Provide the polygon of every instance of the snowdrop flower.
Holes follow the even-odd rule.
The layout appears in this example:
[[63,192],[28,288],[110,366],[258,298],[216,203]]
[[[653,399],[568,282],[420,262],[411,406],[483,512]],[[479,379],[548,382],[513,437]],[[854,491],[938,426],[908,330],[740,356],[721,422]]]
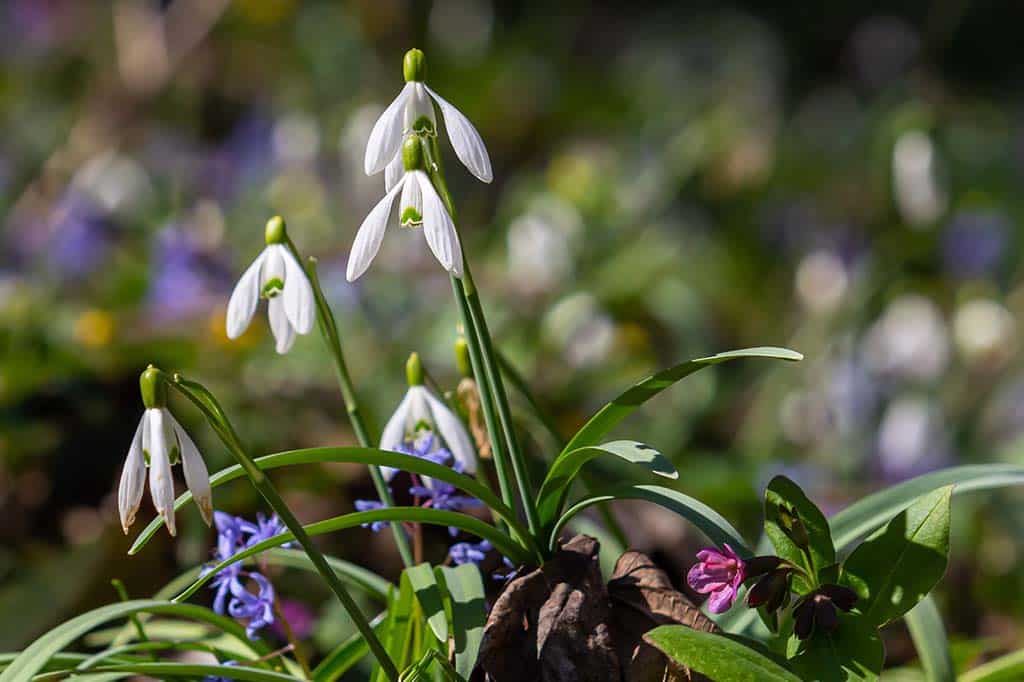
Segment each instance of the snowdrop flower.
[[121,476],[118,494],[119,514],[125,534],[133,523],[140,505],[146,478],[146,468],[149,467],[149,484],[154,506],[164,520],[171,535],[176,533],[174,510],[175,497],[171,466],[180,459],[187,485],[207,525],[211,524],[213,517],[211,488],[207,468],[194,442],[166,408],[166,390],[160,370],[150,366],[140,376],[140,386],[146,409],[134,435]]
[[373,127],[368,141],[363,168],[368,176],[386,169],[385,179],[386,191],[390,191],[399,179],[401,168],[399,150],[405,135],[412,133],[424,136],[436,136],[435,102],[440,107],[449,138],[458,158],[474,176],[486,183],[492,182],[493,176],[489,156],[481,137],[470,121],[452,105],[423,83],[426,69],[424,53],[416,48],[407,52],[403,61],[403,74],[407,84],[382,114]]
[[422,227],[424,236],[431,250],[444,269],[459,277],[463,275],[463,260],[459,239],[454,223],[427,174],[423,170],[423,152],[420,140],[414,136],[410,136],[403,145],[401,157],[405,173],[369,213],[358,230],[348,261],[347,278],[350,282],[361,276],[369,267],[380,248],[385,230],[390,219],[395,199],[401,190],[400,213],[400,226],[410,228]]
[[276,342],[276,349],[279,354],[286,354],[292,346],[296,334],[306,334],[311,331],[315,317],[315,303],[311,285],[304,270],[286,244],[287,238],[284,221],[278,215],[268,221],[265,234],[266,247],[241,277],[230,298],[227,310],[227,335],[231,340],[240,337],[249,326],[261,296],[268,299],[268,315],[270,327]]
[[[408,452],[406,442],[416,441],[418,436],[425,442],[430,437],[431,448],[438,450],[447,449],[461,470],[471,475],[476,472],[477,460],[471,439],[459,418],[423,384],[423,373],[418,354],[412,353],[407,364],[408,391],[385,426],[380,443],[380,449],[389,451]],[[394,468],[384,467],[385,478],[390,479],[396,473]],[[443,445],[433,436],[438,436],[444,441]]]

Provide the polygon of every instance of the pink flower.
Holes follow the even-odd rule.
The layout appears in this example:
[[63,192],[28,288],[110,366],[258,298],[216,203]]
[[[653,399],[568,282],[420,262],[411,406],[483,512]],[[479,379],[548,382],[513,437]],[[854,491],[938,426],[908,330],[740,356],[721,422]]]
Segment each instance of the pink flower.
[[701,550],[697,555],[699,562],[690,569],[687,577],[689,586],[698,593],[711,595],[708,602],[710,612],[717,614],[725,612],[730,608],[745,577],[745,565],[743,561],[728,544],[723,544],[723,550],[711,547]]

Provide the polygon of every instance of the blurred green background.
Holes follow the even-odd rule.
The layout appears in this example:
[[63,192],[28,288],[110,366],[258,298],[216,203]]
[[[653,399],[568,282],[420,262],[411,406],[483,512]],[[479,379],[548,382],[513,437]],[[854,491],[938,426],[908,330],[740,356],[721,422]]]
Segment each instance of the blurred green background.
[[[218,393],[254,453],[353,442],[320,339],[302,336],[288,356],[277,357],[263,317],[237,344],[226,342],[223,315],[233,282],[261,248],[264,220],[280,212],[300,250],[318,257],[356,383],[379,426],[402,395],[406,353],[417,349],[444,387],[453,387],[456,314],[448,282],[417,234],[392,228],[373,269],[354,286],[343,278],[348,246],[384,183],[361,172],[365,144],[372,122],[401,87],[401,55],[415,45],[428,53],[430,84],[478,125],[494,162],[495,183],[482,186],[451,158],[448,170],[466,247],[499,345],[523,372],[566,435],[624,386],[675,361],[737,347],[782,344],[806,353],[801,365],[745,364],[706,370],[651,403],[617,431],[670,454],[683,473],[678,487],[719,508],[752,537],[759,531],[761,487],[776,472],[791,475],[832,512],[864,493],[938,467],[971,462],[1024,462],[1024,365],[1019,351],[1024,300],[1019,252],[1024,164],[1023,60],[1016,3],[962,1],[786,3],[512,3],[484,0],[305,2],[278,0],[9,0],[0,7],[0,112],[0,649],[12,649],[77,611],[116,599],[108,579],[121,576],[136,597],[151,593],[179,571],[208,559],[212,537],[192,507],[180,514],[180,540],[161,538],[129,561],[117,520],[114,490],[141,409],[136,378],[148,362],[197,377]],[[956,499],[953,559],[937,596],[954,639],[980,638],[961,655],[1019,646],[1024,608],[1024,497],[1000,492]],[[304,521],[344,512],[373,489],[360,466],[275,472],[274,478]],[[654,554],[680,581],[702,539],[674,516],[640,504],[619,504],[633,546]],[[279,591],[319,620],[313,640],[328,644],[346,624],[310,575],[279,576]],[[325,548],[393,577],[399,565],[388,535],[356,530],[322,540]],[[231,459],[190,405],[171,404],[216,471]],[[215,491],[216,507],[250,516],[261,508],[255,494],[239,482]],[[550,440],[518,399],[514,402],[538,465],[553,453]],[[899,625],[887,634],[891,663],[913,656]]]

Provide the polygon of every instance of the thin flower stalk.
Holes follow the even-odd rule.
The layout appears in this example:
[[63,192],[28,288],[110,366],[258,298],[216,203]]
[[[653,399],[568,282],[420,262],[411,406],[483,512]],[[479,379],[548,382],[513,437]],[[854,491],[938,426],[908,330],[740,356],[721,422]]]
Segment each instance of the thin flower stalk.
[[[481,395],[490,392],[492,409],[496,409],[497,420],[507,448],[512,470],[521,498],[530,532],[537,534],[541,528],[524,459],[515,432],[508,401],[496,359],[495,353],[481,303],[472,276],[468,259],[463,253],[463,274],[462,278],[452,277],[453,288],[467,332],[467,338],[470,348],[470,359],[479,382],[485,384],[487,389],[481,391]],[[422,140],[427,171],[454,223],[455,219],[455,209],[445,180],[435,137]],[[496,428],[491,434],[492,444],[496,444],[499,440]],[[495,457],[496,469],[499,465],[496,447]],[[507,478],[501,474],[499,469],[499,478]]]
[[208,420],[255,487],[289,530],[351,618],[387,677],[396,682],[399,678],[399,672],[365,616],[301,524],[281,497],[274,486],[245,450],[237,434],[220,405],[209,391],[199,383],[187,380],[176,374],[171,385],[196,405]]
[[[315,304],[318,312],[317,319],[322,338],[333,361],[336,377],[350,423],[360,445],[366,448],[374,447],[374,441],[371,437],[345,360],[335,317],[323,293],[317,271],[315,258],[309,258],[305,268],[312,286]],[[372,482],[382,504],[386,506],[394,506],[393,497],[380,468],[374,464],[368,466]],[[415,564],[415,559],[409,545],[409,541],[405,531],[396,524],[392,528],[397,549],[406,568]],[[294,243],[286,235],[285,242],[288,249],[302,262]]]

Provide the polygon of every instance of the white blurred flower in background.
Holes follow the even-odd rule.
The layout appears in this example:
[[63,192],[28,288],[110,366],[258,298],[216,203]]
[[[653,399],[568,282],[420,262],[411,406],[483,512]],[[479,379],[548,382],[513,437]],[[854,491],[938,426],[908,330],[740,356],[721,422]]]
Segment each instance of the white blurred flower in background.
[[847,289],[849,280],[845,266],[839,257],[827,250],[818,250],[808,255],[801,260],[796,273],[796,290],[802,304],[813,313],[826,314],[833,312],[838,308]]
[[508,233],[508,259],[509,273],[512,285],[527,295],[536,295],[553,289],[572,275],[573,265],[574,243],[582,229],[579,214],[573,206],[557,199],[550,198],[536,202],[524,213],[510,223]]
[[562,348],[567,361],[575,368],[591,367],[607,359],[613,348],[616,337],[616,329],[612,320],[601,308],[597,300],[590,293],[577,293],[564,298],[550,309],[543,322],[544,334],[555,347]]
[[930,137],[926,133],[919,131],[909,131],[900,136],[894,148],[892,161],[893,189],[897,205],[905,221],[915,227],[925,227],[937,220],[945,211],[948,203],[947,194],[943,186],[935,147]]
[[1014,346],[1014,335],[1015,321],[1013,315],[999,302],[988,299],[974,299],[963,304],[956,310],[953,323],[954,338],[958,349],[969,361],[989,361],[998,366],[1012,353]]
[[885,411],[878,433],[878,444],[879,462],[883,476],[891,481],[904,479],[937,468],[948,461],[950,452],[949,437],[945,430],[943,417],[937,405],[923,397],[908,396],[899,398],[891,403]]
[[891,302],[882,315],[870,328],[865,339],[864,355],[871,369],[880,374],[921,381],[931,381],[937,379],[947,367],[950,349],[947,328],[940,310],[931,300],[918,295],[906,295]]

